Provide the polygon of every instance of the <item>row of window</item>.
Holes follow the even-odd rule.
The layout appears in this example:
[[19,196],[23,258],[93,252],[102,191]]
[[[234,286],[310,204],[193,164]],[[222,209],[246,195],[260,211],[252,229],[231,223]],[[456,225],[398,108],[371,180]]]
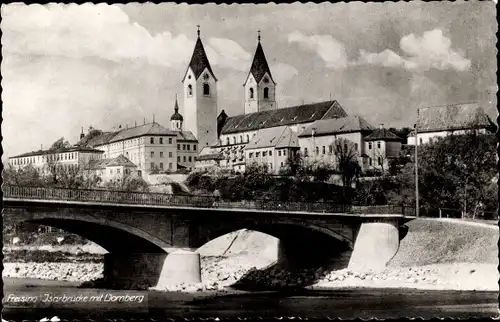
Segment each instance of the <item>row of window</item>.
[[[270,151],[262,151],[262,157],[272,156],[272,150],[268,150]],[[261,156],[261,152],[255,152],[255,157],[258,158]],[[253,158],[254,153],[252,152],[249,153],[249,158]]]
[[[264,99],[268,99],[269,97],[269,88],[267,87],[265,87],[263,91],[264,97]],[[255,89],[251,88],[249,90],[249,95],[250,99],[253,99],[254,97],[254,90]]]
[[[186,151],[191,151],[191,145],[189,144],[182,144],[182,150],[184,151],[188,150]],[[192,150],[195,151],[197,150],[197,148],[196,144],[193,144],[192,146]],[[181,144],[177,144],[177,150],[181,151]]]
[[[124,170],[124,174],[130,174],[131,172],[131,170],[126,168]],[[119,168],[116,169],[116,174],[121,174],[121,169]],[[111,176],[114,172],[112,168],[110,170],[109,168],[109,173]]]
[[[320,148],[318,145],[315,149],[315,154],[318,155],[320,154]],[[325,155],[326,153],[326,146],[322,146],[321,149],[322,154]],[[306,146],[304,149],[304,156],[308,156],[308,149]],[[333,146],[330,145],[328,148],[329,148],[329,154],[332,154],[333,152]],[[356,142],[354,145],[354,150],[357,151],[358,151],[358,145]],[[347,150],[347,144],[344,144],[344,149]]]
[[[379,140],[377,143],[377,148],[380,149],[381,147],[381,143]],[[372,142],[369,142],[368,145],[368,149],[372,149]]]
[[[208,83],[204,83],[203,86],[203,95],[206,96],[210,96],[210,85]],[[188,87],[188,91],[187,95],[190,96],[194,95],[193,94],[193,88],[191,84],[189,84]]]
[[[165,138],[162,137],[158,138],[158,144],[164,144],[164,139]],[[155,144],[156,141],[154,137],[150,137],[150,144]],[[168,144],[172,144],[173,142],[173,138],[169,137],[168,140]]]
[[[164,153],[165,152],[161,151],[160,150],[159,155],[160,158],[164,158]],[[151,158],[154,158],[155,157],[155,153],[156,152],[152,151],[150,153]],[[169,158],[173,158],[173,152],[168,152],[168,156]],[[127,153],[128,155],[128,152]]]
[[[242,135],[239,135],[239,142],[237,136],[233,136],[231,141],[229,136],[228,138],[227,136],[226,141],[226,145],[230,145],[232,141],[232,144],[244,143],[248,143],[250,140],[250,138],[248,134],[246,136]],[[246,139],[246,141],[243,140]]]
[[12,160],[12,164],[15,165],[23,165],[35,163],[41,163],[51,161],[75,160],[76,160],[78,156],[76,152],[72,152],[74,153],[64,153],[49,155],[37,156],[20,158]]

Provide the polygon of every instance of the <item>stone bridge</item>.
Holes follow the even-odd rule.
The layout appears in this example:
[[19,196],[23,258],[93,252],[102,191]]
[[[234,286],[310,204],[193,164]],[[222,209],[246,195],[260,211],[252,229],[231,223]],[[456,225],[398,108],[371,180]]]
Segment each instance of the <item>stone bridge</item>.
[[[35,188],[5,186],[4,191],[4,218],[13,223],[25,221],[56,227],[79,235],[97,243],[110,252],[105,257],[105,278],[120,283],[139,281],[153,286],[189,282],[201,282],[200,258],[196,250],[208,242],[220,236],[243,228],[263,232],[279,239],[278,264],[288,267],[300,267],[335,262],[337,268],[366,269],[382,269],[397,252],[400,240],[406,233],[405,223],[415,217],[404,215],[402,208],[370,208],[358,209],[325,203],[305,204],[286,203],[273,201],[257,202],[227,202],[209,197],[179,196],[94,190],[78,190]],[[375,214],[375,210],[387,212]],[[345,212],[332,212],[340,209]]]

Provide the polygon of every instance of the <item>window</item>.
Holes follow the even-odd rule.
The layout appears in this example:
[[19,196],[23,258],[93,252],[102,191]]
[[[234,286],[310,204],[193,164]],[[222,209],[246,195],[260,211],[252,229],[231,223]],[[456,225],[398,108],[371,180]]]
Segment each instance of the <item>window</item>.
[[286,156],[286,150],[283,150],[283,156]]
[[423,142],[422,138],[420,138],[420,144],[424,143]]
[[150,155],[151,153],[151,158],[155,157],[154,156],[154,152],[152,150],[151,152]]
[[170,168],[168,169],[172,169],[172,163],[169,163],[168,167]]
[[173,157],[173,153],[171,152],[169,152],[169,158],[172,158]]
[[326,147],[324,146],[322,146],[322,153],[323,155],[326,154]]
[[177,144],[177,150],[180,150],[180,144]]
[[250,152],[249,154],[249,158],[252,158],[253,156],[253,152]]
[[249,136],[247,133],[246,138],[246,142],[249,142]]
[[163,170],[163,163],[160,163],[160,169]]
[[254,89],[252,88],[250,88],[249,93],[250,99],[253,99],[254,97]]
[[266,157],[267,155],[267,151],[263,151],[263,157]]
[[163,158],[164,157],[163,152],[160,152],[160,158]]
[[117,174],[120,174],[121,170],[118,168],[117,170]]
[[282,163],[281,161],[281,167],[285,166],[284,165],[283,161]]
[[168,144],[172,144],[172,138],[169,138],[168,140]]
[[183,144],[182,146],[182,150],[186,150],[186,144]]
[[190,162],[192,162],[192,157],[190,155],[188,158],[189,163]]
[[278,156],[281,156],[281,150],[278,150]]
[[379,140],[377,143],[377,148],[380,149],[381,148],[381,144]]
[[354,147],[355,151],[358,151],[358,144],[356,143],[355,142]]
[[260,152],[256,152],[256,157],[260,157]]
[[159,143],[162,144],[163,144],[163,138],[159,138]]
[[370,156],[369,160],[369,164],[371,167],[372,163],[372,159]]
[[243,143],[243,137],[244,136],[240,135],[240,143]]
[[308,149],[306,148],[304,148],[304,155],[307,156],[308,156]]
[[234,135],[233,140],[233,144],[236,144],[236,138]]
[[209,96],[210,94],[210,85],[206,83],[204,84],[203,85],[203,93],[205,96]]
[[193,95],[193,91],[192,86],[190,83],[188,86],[188,96],[192,96]]
[[274,168],[272,167],[272,163],[268,164],[270,165],[270,169]]
[[187,150],[190,151],[190,146],[191,145],[187,144]]
[[372,147],[372,142],[369,142],[368,145],[368,149],[370,149],[371,151]]
[[183,156],[183,162],[186,162],[186,156]]
[[230,140],[228,136],[226,139],[226,145],[229,145],[230,144]]
[[264,89],[264,98],[267,99],[269,98],[269,89],[270,88],[266,87]]
[[378,165],[382,165],[382,162],[381,157],[378,157]]
[[126,156],[128,157],[129,156],[129,152],[126,152]]
[[319,147],[316,147],[316,152],[315,150],[317,156],[318,154],[319,156]]
[[181,160],[180,156],[177,157],[177,162],[180,162]]
[[193,146],[193,151],[196,151],[197,149],[197,147],[195,143]]
[[153,162],[151,162],[151,169],[154,169],[155,167],[155,163]]
[[150,144],[154,144],[154,139],[152,136],[150,139]]

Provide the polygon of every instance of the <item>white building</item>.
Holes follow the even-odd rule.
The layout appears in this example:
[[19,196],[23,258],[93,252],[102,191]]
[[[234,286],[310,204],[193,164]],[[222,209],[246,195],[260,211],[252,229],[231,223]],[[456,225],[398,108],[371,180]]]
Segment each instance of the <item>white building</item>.
[[[451,134],[463,134],[473,130],[477,131],[480,133],[493,132],[496,130],[496,126],[482,108],[479,103],[467,103],[463,104],[454,104],[439,106],[427,107],[419,109],[417,113],[417,135],[416,140],[419,145],[433,142],[437,137],[444,137]],[[415,140],[409,140],[408,144],[415,144]]]

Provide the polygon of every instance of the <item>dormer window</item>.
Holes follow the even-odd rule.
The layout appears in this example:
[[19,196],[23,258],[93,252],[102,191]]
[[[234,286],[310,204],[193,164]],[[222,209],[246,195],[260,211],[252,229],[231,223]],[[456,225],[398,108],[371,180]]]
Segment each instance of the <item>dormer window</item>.
[[203,92],[204,96],[210,96],[210,85],[206,83],[204,83],[203,86]]
[[266,87],[264,89],[263,95],[264,93],[264,99],[268,99],[269,97],[269,89],[270,88]]
[[254,97],[254,89],[252,88],[250,88],[249,93],[250,99],[253,99]]
[[193,94],[193,89],[191,84],[189,84],[188,87],[188,96],[192,96]]

